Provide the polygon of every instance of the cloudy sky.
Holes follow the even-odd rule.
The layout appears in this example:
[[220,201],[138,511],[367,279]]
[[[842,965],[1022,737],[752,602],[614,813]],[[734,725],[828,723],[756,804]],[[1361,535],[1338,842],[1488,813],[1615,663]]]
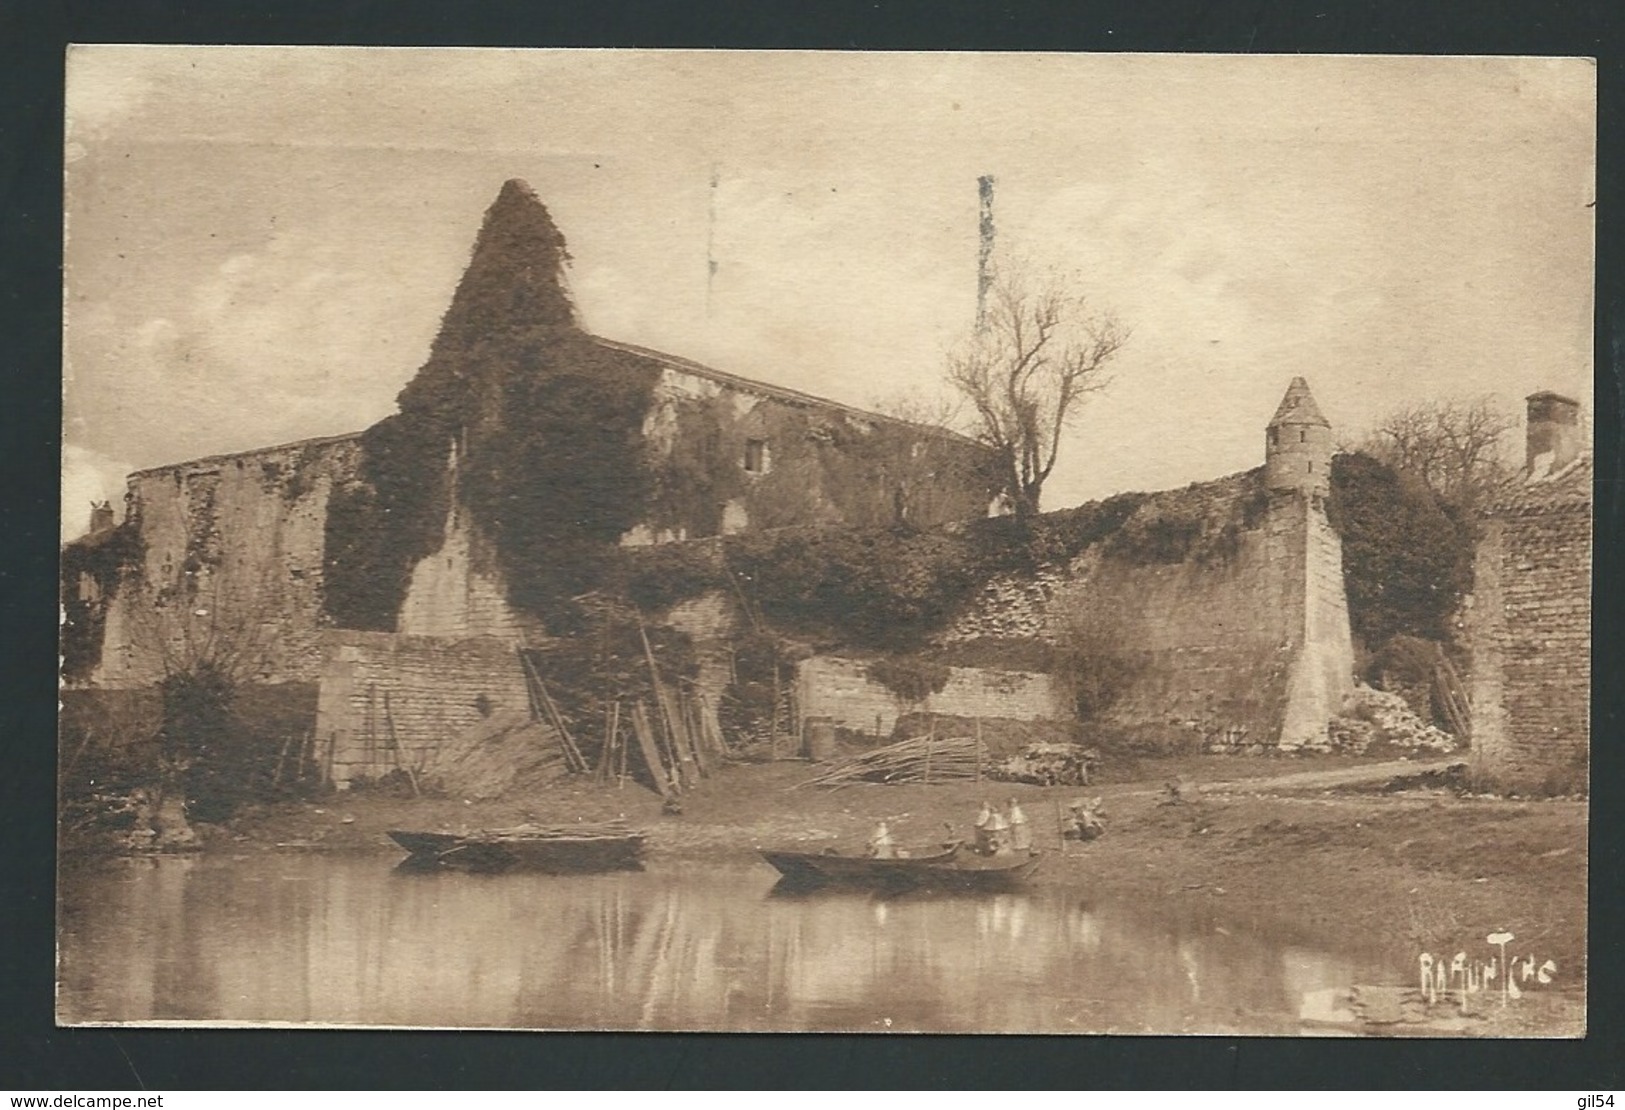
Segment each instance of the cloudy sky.
[[939,388],[944,355],[975,318],[978,175],[993,174],[998,248],[1034,268],[1062,272],[1133,329],[1110,390],[1090,398],[1045,497],[1051,508],[1125,489],[1166,488],[1260,463],[1264,425],[1292,376],[1303,374],[1345,440],[1398,403],[1493,394],[1512,412],[1537,388],[1591,396],[1595,68],[1586,60],[414,50],[89,47],[69,55],[64,535],[81,531],[91,497],[119,498],[129,469],[361,428],[384,416],[424,358],[486,208],[507,178],[525,178],[551,210],[575,258],[569,281],[586,325],[595,332],[858,405]]

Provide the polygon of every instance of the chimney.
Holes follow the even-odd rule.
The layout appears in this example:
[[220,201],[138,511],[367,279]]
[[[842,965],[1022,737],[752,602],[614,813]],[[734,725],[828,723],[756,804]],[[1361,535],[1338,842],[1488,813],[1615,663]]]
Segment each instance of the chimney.
[[114,516],[110,501],[92,501],[90,518],[89,533],[95,534],[112,529],[115,525]]
[[1527,396],[1526,443],[1526,469],[1531,474],[1549,474],[1572,462],[1581,451],[1578,401],[1549,391],[1542,391]]

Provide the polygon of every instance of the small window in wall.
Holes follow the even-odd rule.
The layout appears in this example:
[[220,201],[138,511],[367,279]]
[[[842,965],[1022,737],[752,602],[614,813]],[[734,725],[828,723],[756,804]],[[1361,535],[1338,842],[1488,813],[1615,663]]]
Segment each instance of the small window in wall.
[[1271,446],[1278,446],[1278,429],[1274,427],[1267,428],[1268,434],[1268,441]]
[[1300,429],[1300,443],[1306,442],[1306,430]]
[[1310,460],[1307,464],[1307,472],[1313,474],[1313,462]]
[[760,474],[768,472],[770,461],[767,441],[763,439],[748,439],[745,444],[744,463],[744,468],[747,472]]

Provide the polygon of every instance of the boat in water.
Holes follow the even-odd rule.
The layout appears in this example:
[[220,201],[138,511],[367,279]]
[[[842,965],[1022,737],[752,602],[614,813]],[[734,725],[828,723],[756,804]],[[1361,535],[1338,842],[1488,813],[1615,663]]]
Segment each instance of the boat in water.
[[387,834],[410,854],[405,864],[412,868],[448,868],[484,872],[514,870],[532,870],[556,873],[639,870],[647,837],[645,832],[616,824],[551,827],[529,825],[464,834],[392,830]]
[[960,843],[942,849],[919,855],[884,857],[842,854],[832,849],[817,853],[787,850],[764,850],[759,854],[783,876],[782,882],[798,886],[839,885],[898,889],[921,888],[960,890],[1000,890],[1029,879],[1039,867],[1042,857],[1036,852],[983,855],[965,849]]

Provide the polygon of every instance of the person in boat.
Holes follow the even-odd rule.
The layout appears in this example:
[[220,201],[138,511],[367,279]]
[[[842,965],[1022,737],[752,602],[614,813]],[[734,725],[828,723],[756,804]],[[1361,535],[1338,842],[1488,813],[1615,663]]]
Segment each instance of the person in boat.
[[1031,832],[1026,816],[1013,796],[1008,802],[1008,808],[1006,818],[1010,832],[1009,838],[1011,847],[1018,852],[1030,852],[1033,845]]
[[882,820],[877,826],[868,845],[869,857],[879,859],[890,859],[897,858],[896,849],[887,824]]
[[979,848],[980,854],[997,856],[1011,854],[1011,830],[1007,818],[994,810],[984,828],[985,835]]
[[994,816],[993,807],[984,799],[974,824],[974,841],[975,851],[981,854],[988,855],[993,853],[992,834],[991,824]]

